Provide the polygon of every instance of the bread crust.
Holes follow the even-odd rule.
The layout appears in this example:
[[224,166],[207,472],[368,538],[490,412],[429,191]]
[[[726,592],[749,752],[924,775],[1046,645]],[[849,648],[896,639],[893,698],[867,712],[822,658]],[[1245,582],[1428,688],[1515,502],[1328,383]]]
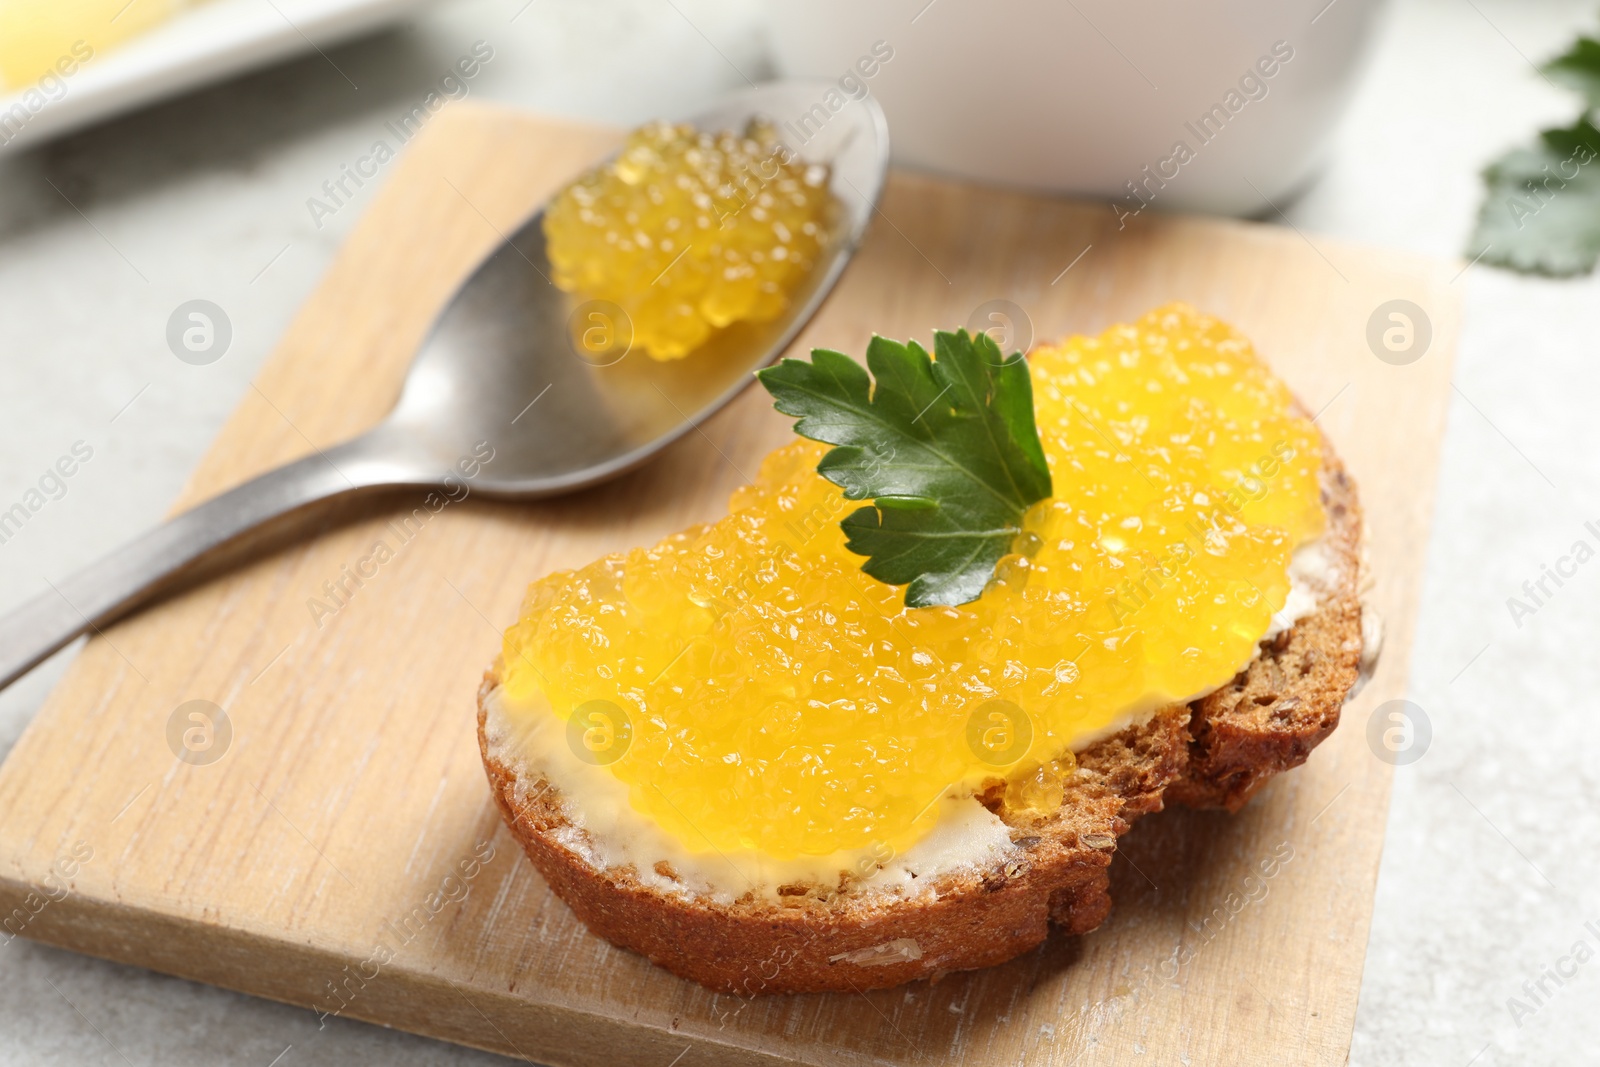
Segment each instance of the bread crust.
[[486,673],[478,697],[478,737],[491,792],[509,828],[551,888],[594,933],[716,991],[741,995],[873,989],[1004,962],[1040,944],[1053,924],[1068,935],[1092,931],[1111,910],[1108,869],[1118,841],[1138,817],[1161,810],[1167,797],[1190,806],[1238,809],[1275,774],[1298,765],[1337,724],[1343,700],[1356,678],[1361,646],[1358,576],[1361,517],[1354,484],[1325,441],[1321,489],[1328,517],[1329,582],[1316,611],[1262,647],[1261,655],[1224,688],[1189,705],[1174,705],[1082,751],[1058,813],[1010,810],[999,788],[980,797],[1009,827],[1012,847],[1003,859],[939,876],[917,894],[904,894],[842,879],[840,887],[799,887],[773,901],[752,892],[730,903],[690,894],[671,894],[642,883],[633,868],[599,868],[560,839],[587,832],[572,826],[559,791],[540,773],[518,770],[493,745],[487,697],[499,683],[494,667]]
[[1276,774],[1304,763],[1311,751],[1337,727],[1342,706],[1357,678],[1363,648],[1362,613],[1359,594],[1362,527],[1356,487],[1345,468],[1324,442],[1322,497],[1327,516],[1326,552],[1337,571],[1314,612],[1263,646],[1262,654],[1230,683],[1192,704],[1187,770],[1170,786],[1167,797],[1186,806],[1237,811]]

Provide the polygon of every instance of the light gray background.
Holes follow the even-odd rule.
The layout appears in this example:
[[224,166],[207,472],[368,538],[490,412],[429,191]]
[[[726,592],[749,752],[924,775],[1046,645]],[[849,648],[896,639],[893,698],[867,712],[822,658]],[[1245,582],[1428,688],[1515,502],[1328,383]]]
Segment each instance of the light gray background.
[[[0,608],[17,603],[160,517],[360,212],[372,188],[317,229],[303,205],[478,38],[497,49],[473,92],[545,110],[627,123],[690,109],[712,94],[767,70],[758,6],[750,0],[462,0],[399,30],[165,104],[0,164],[0,504],[9,505],[79,438],[96,451],[69,489],[0,550]],[[1467,305],[1410,693],[1433,721],[1433,746],[1416,765],[1398,768],[1352,1057],[1356,1065],[1582,1062],[1600,1045],[1600,964],[1589,962],[1518,1026],[1506,1001],[1569,950],[1587,919],[1600,919],[1600,808],[1593,804],[1600,627],[1594,564],[1517,628],[1504,603],[1600,517],[1593,470],[1600,447],[1597,279],[1560,282],[1512,277],[1478,266],[1459,277]],[[1324,174],[1287,212],[1297,229],[1445,256],[1461,253],[1480,202],[1480,165],[1542,124],[1569,121],[1576,102],[1543,82],[1531,66],[1595,23],[1591,0],[1400,0],[1386,14],[1367,75]],[[0,945],[0,1064],[463,1064],[507,1061],[346,1020],[320,1031],[307,1012],[16,940]],[[196,295],[218,302],[233,319],[233,347],[217,364],[193,368],[173,358],[162,341],[168,313]],[[7,752],[65,664],[65,653],[0,697],[0,753]]]

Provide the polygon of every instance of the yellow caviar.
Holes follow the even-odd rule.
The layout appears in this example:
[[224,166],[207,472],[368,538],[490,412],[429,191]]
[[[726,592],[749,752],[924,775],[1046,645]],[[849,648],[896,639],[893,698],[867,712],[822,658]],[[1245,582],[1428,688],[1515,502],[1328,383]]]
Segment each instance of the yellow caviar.
[[1074,771],[1070,752],[1130,713],[1215,689],[1246,664],[1288,592],[1287,564],[1293,548],[1321,533],[1319,436],[1242,336],[1217,320],[1176,304],[1093,338],[1075,337],[1031,354],[1037,419],[1056,494],[1031,508],[1016,548],[980,600],[957,608],[905,608],[901,589],[876,582],[844,546],[839,520],[857,505],[814,471],[827,446],[799,439],[767,457],[754,483],[735,492],[726,518],[534,583],[502,649],[506,694],[564,717],[595,700],[622,710],[626,748],[608,769],[629,785],[631,804],[696,851],[753,849],[780,859],[858,849],[902,851],[930,828],[940,796],[1006,777],[1011,803],[1048,810],[1061,803],[1060,774]]
[[632,132],[616,160],[581,177],[558,196],[545,215],[544,227],[555,283],[563,290],[619,305],[631,322],[633,344],[659,360],[681,358],[704,343],[716,330],[742,320],[762,322],[776,317],[813,266],[827,237],[830,204],[828,168],[802,163],[780,144],[772,125],[754,120],[742,136],[729,131],[713,136],[688,125],[650,124]]

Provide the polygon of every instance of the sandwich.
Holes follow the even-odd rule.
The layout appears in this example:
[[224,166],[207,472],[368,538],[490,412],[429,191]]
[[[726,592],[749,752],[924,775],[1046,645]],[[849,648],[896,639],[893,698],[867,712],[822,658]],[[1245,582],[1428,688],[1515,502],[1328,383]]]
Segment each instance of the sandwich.
[[534,582],[478,692],[478,737],[491,792],[511,832],[550,887],[594,933],[709,989],[743,995],[879,988],[1002,963],[1059,934],[1086,934],[1111,911],[1109,868],[1121,835],[1169,802],[1237,812],[1276,774],[1299,765],[1335,727],[1362,660],[1361,511],[1354,482],[1307,413],[1236,329],[1184,305],[1168,305],[1129,324],[1005,357],[985,335],[937,333],[933,351],[874,337],[865,363],[824,350],[761,372],[780,412],[796,417],[797,440],[773,452],[720,519]]

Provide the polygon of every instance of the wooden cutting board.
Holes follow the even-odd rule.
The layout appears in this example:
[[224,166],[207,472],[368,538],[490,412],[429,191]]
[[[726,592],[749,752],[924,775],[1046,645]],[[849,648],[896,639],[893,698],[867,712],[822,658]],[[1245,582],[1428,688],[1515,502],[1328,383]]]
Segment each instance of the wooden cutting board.
[[[558,1065],[1265,1063],[1344,1063],[1349,1049],[1390,787],[1390,768],[1369,749],[1366,726],[1376,704],[1404,695],[1456,330],[1452,267],[1267,226],[1141,214],[1121,227],[1108,207],[998,192],[902,173],[893,175],[868,240],[832,298],[797,343],[860,352],[870,332],[917,337],[965,324],[989,300],[1023,307],[1037,339],[1099,329],[1171,300],[1186,300],[1237,323],[1313,409],[1358,479],[1371,526],[1372,598],[1387,631],[1378,672],[1307,766],[1277,780],[1240,816],[1170,811],[1140,823],[1113,865],[1115,912],[1096,933],[1055,939],[1009,965],[874,994],[741,999],[711,994],[589,935],[519,854],[491,805],[474,740],[474,690],[529,579],[723,514],[727,495],[791,429],[756,388],[646,468],[612,485],[564,500],[515,506],[469,499],[442,508],[407,539],[389,522],[423,504],[419,496],[355,503],[92,639],[0,770],[0,916],[11,933],[284,1001]],[[617,133],[478,106],[452,105],[412,145],[192,478],[177,508],[362,430],[382,417],[430,320],[462,276],[535,203],[618,141]],[[1368,343],[1369,320],[1380,305],[1403,298],[1425,309],[1433,334],[1425,356],[1405,366],[1379,360]],[[312,606],[381,541],[393,552],[333,615]],[[228,718],[208,736],[189,701],[213,701]]]

